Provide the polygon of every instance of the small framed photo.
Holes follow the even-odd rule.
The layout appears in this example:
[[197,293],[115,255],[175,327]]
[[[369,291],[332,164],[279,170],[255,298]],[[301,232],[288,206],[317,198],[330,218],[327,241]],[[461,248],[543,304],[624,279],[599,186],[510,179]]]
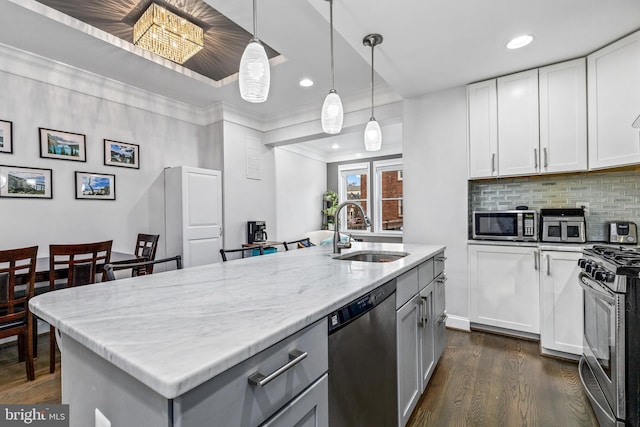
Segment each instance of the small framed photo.
[[104,139],[104,165],[113,166],[139,169],[139,145],[135,144],[127,143]]
[[111,174],[105,174],[75,171],[76,199],[107,200],[115,200],[115,175]]
[[86,162],[86,139],[85,135],[76,133],[60,131],[42,128],[39,128],[40,142],[40,157],[64,160]]
[[0,120],[0,153],[13,153],[12,134],[12,122],[8,121],[4,121]]
[[52,169],[47,169],[33,168],[25,167],[0,165],[0,198],[37,198],[52,199]]

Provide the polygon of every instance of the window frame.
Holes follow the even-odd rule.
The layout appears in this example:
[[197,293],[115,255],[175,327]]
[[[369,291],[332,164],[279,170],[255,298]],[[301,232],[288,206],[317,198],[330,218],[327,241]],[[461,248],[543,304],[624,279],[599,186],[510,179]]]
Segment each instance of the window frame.
[[[338,167],[338,193],[339,203],[347,202],[347,194],[346,175],[354,174],[367,175],[367,182],[366,189],[367,197],[363,199],[366,203],[365,215],[371,218],[371,177],[370,162],[363,162],[361,163],[356,163],[340,165]],[[346,211],[343,210],[340,214],[339,222],[342,226],[338,231],[350,234],[353,233],[368,233],[371,231],[365,230],[350,230],[346,228]],[[335,224],[336,228],[339,224]]]
[[[402,171],[402,176],[398,179],[403,181],[403,159],[401,158],[396,158],[394,159],[382,160],[373,162],[374,179],[373,180],[374,212],[374,218],[372,231],[376,233],[403,236],[403,230],[384,230],[382,226],[382,172],[395,171]],[[403,194],[402,198],[386,199],[387,200],[402,200],[402,207],[404,210],[404,183],[403,185]]]

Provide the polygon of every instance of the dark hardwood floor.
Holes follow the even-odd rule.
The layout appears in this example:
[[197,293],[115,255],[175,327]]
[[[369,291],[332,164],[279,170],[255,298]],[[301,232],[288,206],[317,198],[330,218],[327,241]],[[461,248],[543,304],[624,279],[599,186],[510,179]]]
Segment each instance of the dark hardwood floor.
[[583,388],[578,375],[576,362],[541,356],[538,342],[475,331],[471,333],[447,329],[447,346],[426,390],[407,426],[414,427],[461,426],[555,427],[590,426],[599,427]]
[[[575,362],[540,356],[539,343],[476,331],[470,333],[447,329],[447,346],[427,389],[408,423],[409,427],[468,426],[545,427],[599,426],[581,386]],[[59,355],[55,374],[49,374],[48,355],[48,335],[41,335],[39,339],[40,356],[36,361],[36,379],[32,383],[26,380],[24,363],[19,363],[15,345],[0,349],[0,403],[57,403],[61,402]]]

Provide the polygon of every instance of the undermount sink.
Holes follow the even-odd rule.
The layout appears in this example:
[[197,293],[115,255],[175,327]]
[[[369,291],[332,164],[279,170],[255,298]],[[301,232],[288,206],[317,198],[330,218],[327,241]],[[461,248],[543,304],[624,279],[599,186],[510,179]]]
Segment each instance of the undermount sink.
[[402,258],[410,254],[403,252],[395,252],[373,251],[359,251],[333,257],[337,260],[368,262],[378,263],[387,262],[392,262]]

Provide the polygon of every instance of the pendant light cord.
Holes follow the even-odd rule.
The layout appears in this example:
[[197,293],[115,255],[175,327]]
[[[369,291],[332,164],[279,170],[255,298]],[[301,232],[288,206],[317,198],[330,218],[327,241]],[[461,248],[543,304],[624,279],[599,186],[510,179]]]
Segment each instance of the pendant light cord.
[[371,119],[374,119],[374,49],[375,43],[373,39],[371,39]]
[[258,40],[257,33],[257,8],[256,1],[258,0],[253,0],[253,40]]
[[333,14],[333,0],[329,0],[330,8],[330,42],[331,64],[331,74],[330,85],[331,91],[334,91],[334,45]]

